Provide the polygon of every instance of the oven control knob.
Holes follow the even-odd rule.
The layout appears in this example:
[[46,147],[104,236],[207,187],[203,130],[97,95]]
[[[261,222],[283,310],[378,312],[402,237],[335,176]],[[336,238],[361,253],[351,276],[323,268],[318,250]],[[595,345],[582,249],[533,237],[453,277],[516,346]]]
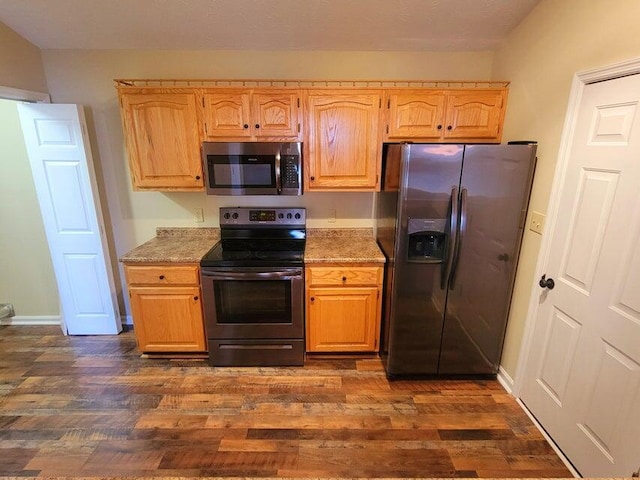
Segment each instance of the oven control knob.
[[287,219],[291,219],[292,218],[292,214],[291,213],[287,213],[287,216],[286,214]]
[[283,213],[279,213],[278,216],[279,219],[283,219],[284,218],[284,214]]
[[296,213],[295,215],[295,219],[298,220],[302,217],[301,216],[300,213]]
[[223,214],[224,218],[228,220],[230,217],[230,213],[227,212]]
[[232,218],[235,219],[237,219],[239,215],[237,214],[239,213],[235,212],[232,214]]

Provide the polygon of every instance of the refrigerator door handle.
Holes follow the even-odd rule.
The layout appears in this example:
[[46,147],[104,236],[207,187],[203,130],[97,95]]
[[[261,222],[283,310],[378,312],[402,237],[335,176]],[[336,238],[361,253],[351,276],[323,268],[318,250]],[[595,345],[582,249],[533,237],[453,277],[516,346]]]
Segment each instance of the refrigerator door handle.
[[459,231],[451,273],[450,284],[450,288],[454,288],[458,265],[459,263],[460,253],[462,249],[464,237],[466,232],[467,218],[467,188],[462,188],[460,195],[460,210]]
[[447,257],[446,264],[441,277],[441,289],[446,289],[452,269],[454,256],[458,233],[458,206],[459,202],[458,197],[458,186],[453,186],[451,192],[451,202],[450,225],[450,231],[449,240],[447,248]]

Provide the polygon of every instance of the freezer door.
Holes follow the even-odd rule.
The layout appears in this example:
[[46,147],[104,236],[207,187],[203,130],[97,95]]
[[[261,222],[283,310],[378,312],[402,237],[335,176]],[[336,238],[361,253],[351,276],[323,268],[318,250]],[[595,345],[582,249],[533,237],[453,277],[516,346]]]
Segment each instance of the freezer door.
[[388,339],[386,355],[387,376],[430,374],[437,374],[446,298],[446,282],[444,277],[450,265],[452,246],[451,228],[452,194],[454,198],[453,207],[457,207],[457,194],[461,171],[463,147],[459,145],[430,145],[411,144],[403,146],[397,229],[397,238],[395,243],[393,281],[391,288],[391,301],[387,303]]
[[465,147],[460,192],[460,233],[450,279],[439,369],[439,374],[496,374],[498,370],[510,301],[535,163],[535,145],[475,145]]

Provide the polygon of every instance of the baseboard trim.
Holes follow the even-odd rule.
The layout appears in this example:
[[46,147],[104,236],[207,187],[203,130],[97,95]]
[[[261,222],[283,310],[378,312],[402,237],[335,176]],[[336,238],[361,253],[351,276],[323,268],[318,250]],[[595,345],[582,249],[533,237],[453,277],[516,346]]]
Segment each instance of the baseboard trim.
[[515,398],[517,402],[543,436],[547,442],[552,448],[575,478],[582,478],[578,472],[548,434],[522,401],[518,398]]
[[16,316],[5,318],[0,320],[0,325],[5,326],[26,326],[45,325],[49,326],[53,325],[57,326],[61,326],[61,317],[58,315],[43,315],[39,316]]
[[498,381],[508,393],[513,395],[514,381],[512,377],[505,371],[501,365],[498,370],[497,379]]
[[123,318],[124,322],[123,323],[124,325],[128,325],[133,326],[133,322],[132,315],[124,315]]

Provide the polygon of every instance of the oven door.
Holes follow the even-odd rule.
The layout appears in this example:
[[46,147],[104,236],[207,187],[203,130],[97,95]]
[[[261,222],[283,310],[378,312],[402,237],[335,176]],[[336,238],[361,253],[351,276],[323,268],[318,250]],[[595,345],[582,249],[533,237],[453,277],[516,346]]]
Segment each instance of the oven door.
[[304,335],[304,292],[303,269],[299,267],[286,268],[226,267],[201,267],[202,293],[207,335],[210,340],[231,339],[302,339]]

